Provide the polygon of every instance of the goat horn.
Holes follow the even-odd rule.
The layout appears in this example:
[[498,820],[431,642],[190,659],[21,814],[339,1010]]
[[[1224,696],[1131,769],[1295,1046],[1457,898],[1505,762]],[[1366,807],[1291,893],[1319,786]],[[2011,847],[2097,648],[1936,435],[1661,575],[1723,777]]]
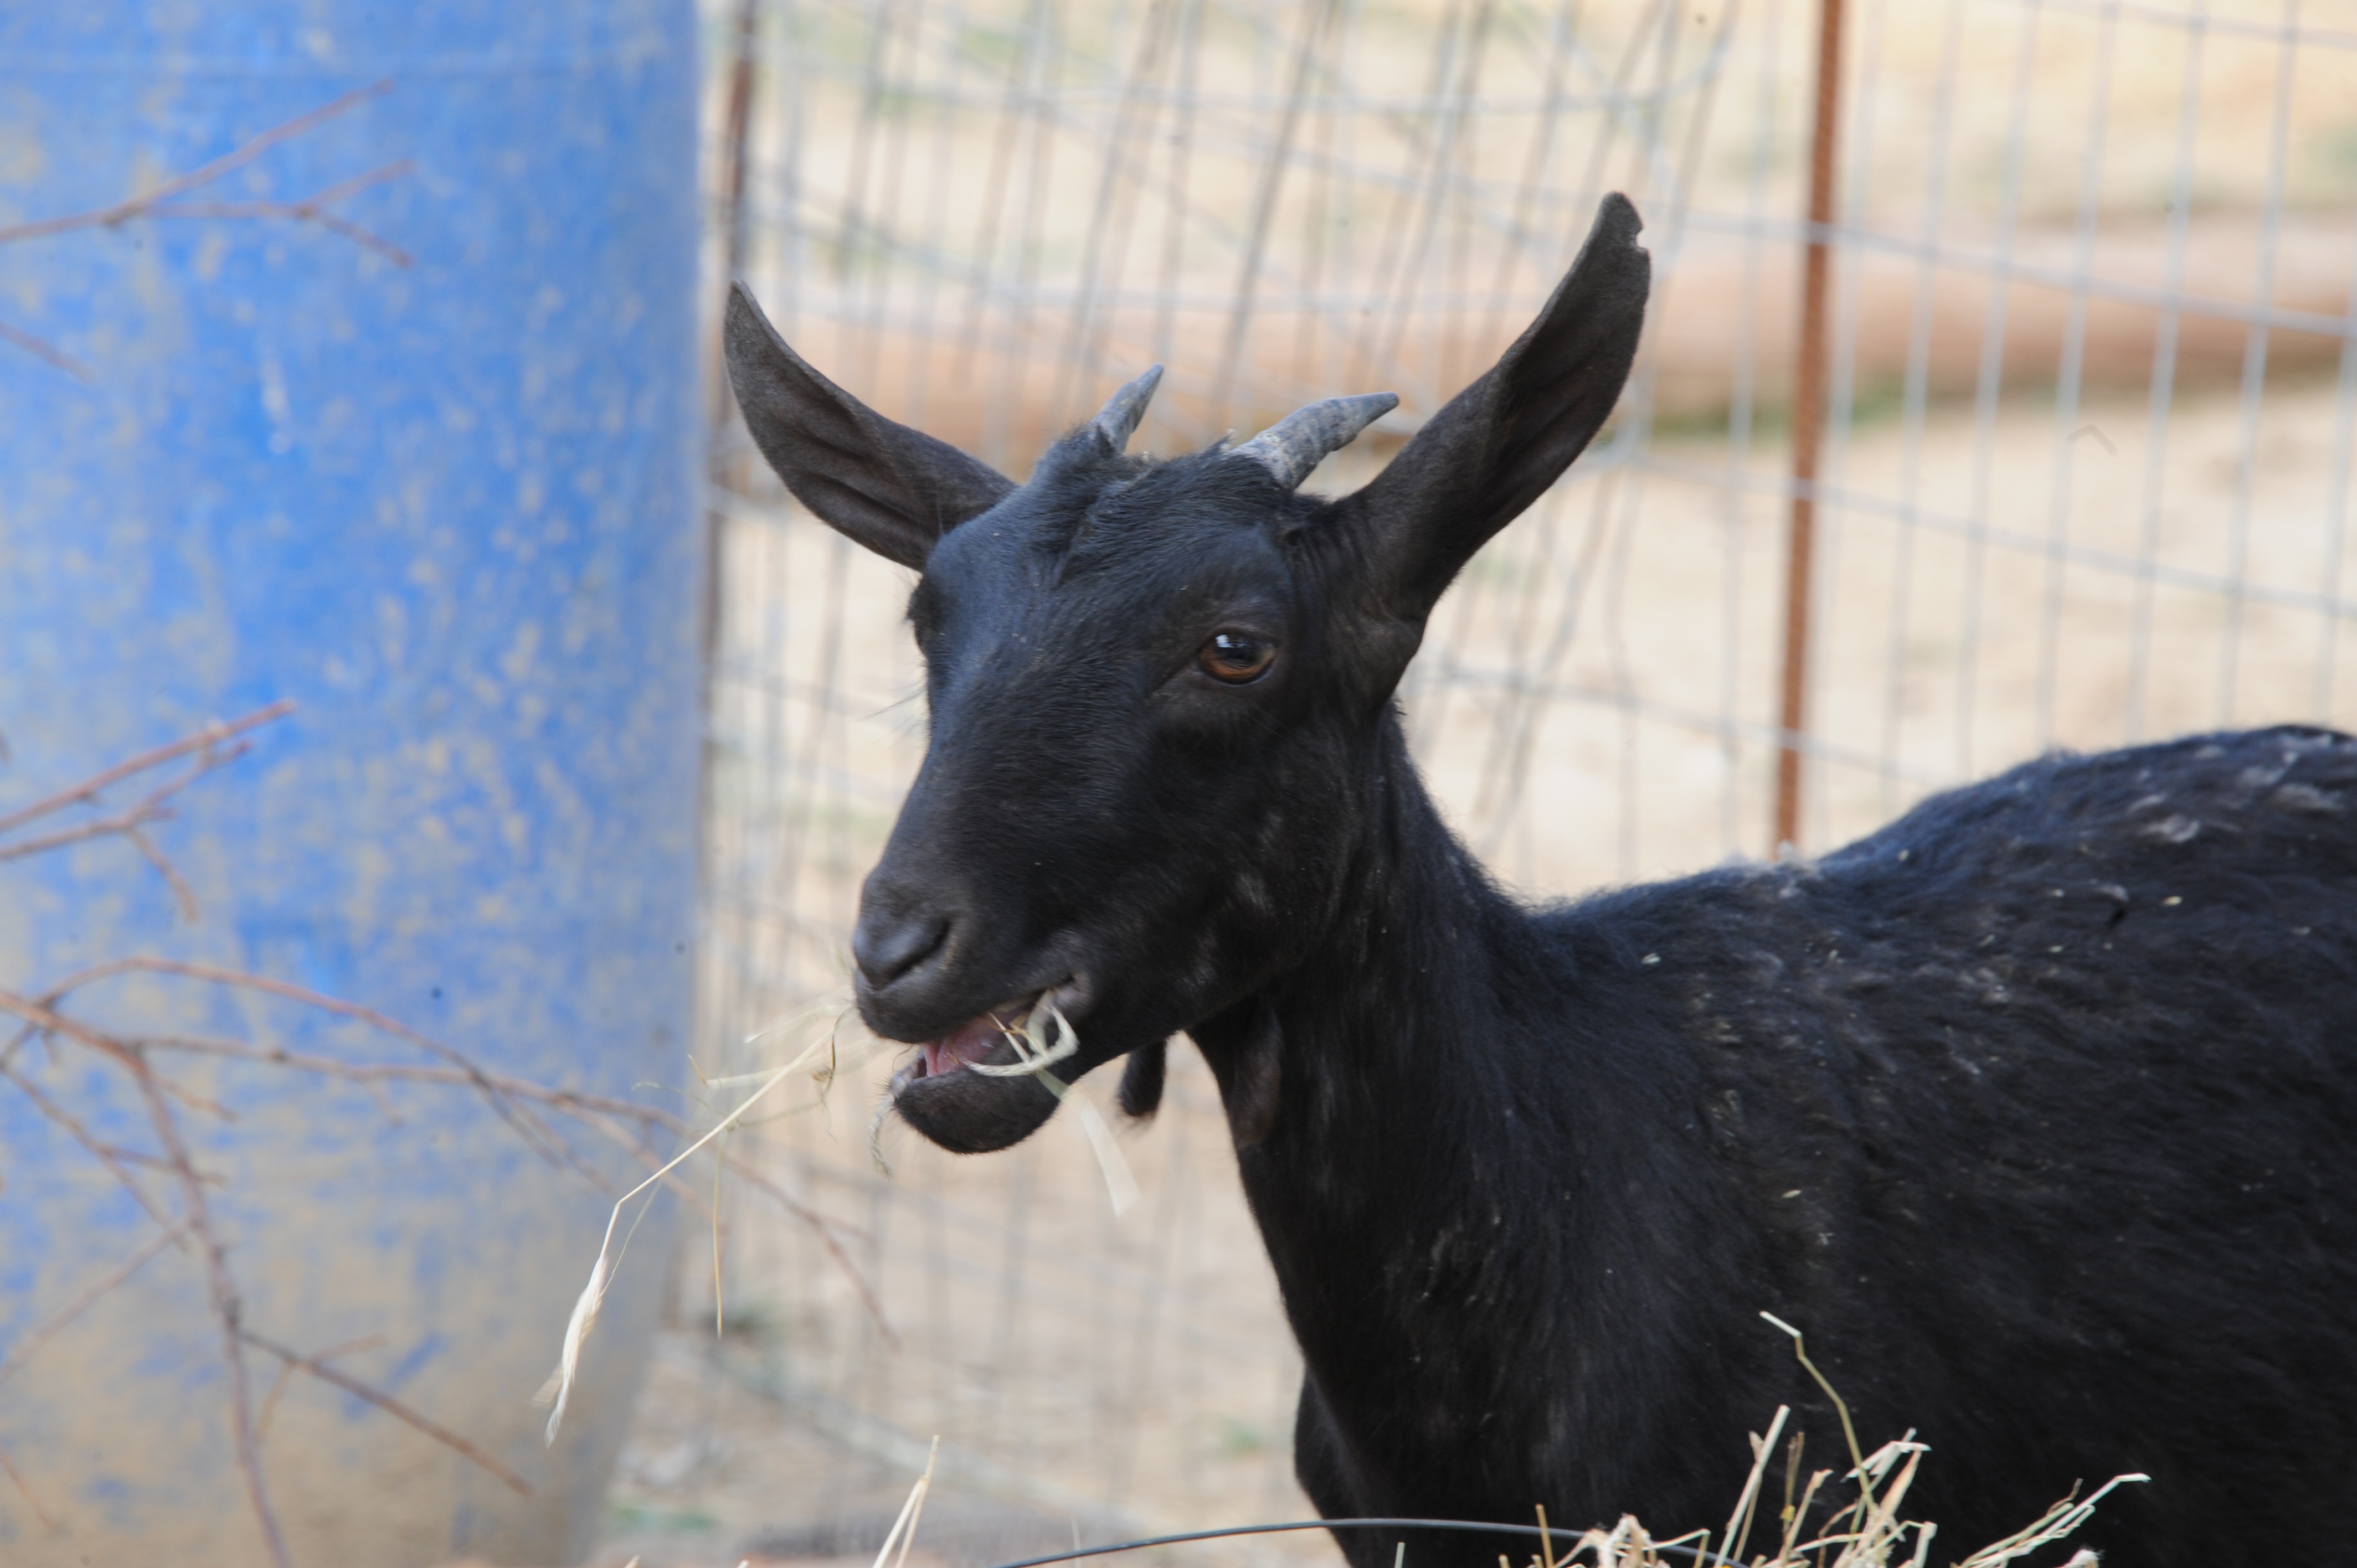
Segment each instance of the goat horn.
[[1325,457],[1352,441],[1368,425],[1397,406],[1397,394],[1380,392],[1319,401],[1301,408],[1234,449],[1232,456],[1254,459],[1289,489],[1298,487]]
[[1115,454],[1123,452],[1145,414],[1163,373],[1163,367],[1156,364],[1117,391],[1091,423],[1103,435]]

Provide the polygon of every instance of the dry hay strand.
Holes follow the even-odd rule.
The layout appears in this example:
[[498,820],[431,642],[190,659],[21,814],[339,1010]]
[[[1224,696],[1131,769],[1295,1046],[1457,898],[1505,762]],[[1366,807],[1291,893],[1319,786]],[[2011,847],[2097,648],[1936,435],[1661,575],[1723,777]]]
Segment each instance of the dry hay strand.
[[[1796,1359],[1831,1402],[1842,1427],[1851,1463],[1841,1477],[1857,1493],[1806,1540],[1802,1535],[1821,1491],[1836,1475],[1831,1468],[1812,1471],[1794,1497],[1804,1444],[1797,1433],[1784,1449],[1785,1472],[1780,1535],[1770,1551],[1746,1557],[1771,1461],[1792,1410],[1780,1405],[1764,1435],[1749,1434],[1753,1464],[1717,1549],[1707,1530],[1655,1541],[1634,1516],[1624,1515],[1610,1530],[1589,1529],[1565,1557],[1555,1558],[1547,1537],[1533,1568],[1559,1568],[1586,1555],[1596,1568],[1663,1568],[1663,1552],[1709,1568],[1931,1568],[1936,1522],[1903,1519],[1901,1509],[1929,1445],[1914,1441],[1912,1432],[1869,1453],[1862,1452],[1847,1404],[1807,1355],[1800,1330],[1764,1311],[1761,1316],[1792,1339]],[[2117,1475],[2083,1498],[2073,1490],[2026,1528],[1956,1560],[1953,1568],[2001,1568],[2070,1536],[2089,1520],[2103,1498],[2123,1485],[2147,1481],[2144,1474]],[[2094,1568],[2096,1554],[2083,1548],[2063,1568]]]

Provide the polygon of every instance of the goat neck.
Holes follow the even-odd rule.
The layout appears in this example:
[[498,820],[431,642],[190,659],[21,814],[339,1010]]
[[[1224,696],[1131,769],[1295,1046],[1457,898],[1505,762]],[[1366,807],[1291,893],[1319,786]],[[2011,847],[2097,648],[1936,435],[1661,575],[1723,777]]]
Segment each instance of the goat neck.
[[[1599,1417],[1626,1410],[1628,1387],[1664,1390],[1651,1413],[1666,1423],[1740,1423],[1757,1412],[1695,1408],[1665,1391],[1695,1386],[1671,1369],[1701,1337],[1681,1325],[1729,1260],[1659,1245],[1719,1200],[1662,1134],[1663,1091],[1689,1076],[1619,977],[1628,955],[1568,951],[1545,923],[1500,891],[1444,824],[1408,758],[1397,719],[1389,719],[1341,893],[1313,943],[1259,993],[1191,1031],[1220,1083],[1237,1135],[1239,1168],[1308,1368],[1298,1447],[1304,1479],[1322,1511],[1494,1519],[1501,1497],[1544,1496],[1601,1519],[1623,1505],[1610,1444],[1598,1444]],[[1527,1481],[1470,1460],[1489,1428],[1551,1434],[1514,1458]],[[1493,1561],[1460,1541],[1420,1543],[1441,1561]],[[1607,1361],[1579,1352],[1598,1343],[1630,1351]],[[1433,1455],[1469,1455],[1462,1469],[1431,1463]]]

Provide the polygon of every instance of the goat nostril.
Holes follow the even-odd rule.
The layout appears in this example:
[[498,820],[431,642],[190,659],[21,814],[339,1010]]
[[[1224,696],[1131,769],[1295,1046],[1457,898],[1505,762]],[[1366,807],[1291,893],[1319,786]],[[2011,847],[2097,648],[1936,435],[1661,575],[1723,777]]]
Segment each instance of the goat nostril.
[[852,943],[855,961],[872,989],[884,989],[934,953],[945,941],[952,921],[944,915],[920,914],[896,919],[862,919],[856,929]]

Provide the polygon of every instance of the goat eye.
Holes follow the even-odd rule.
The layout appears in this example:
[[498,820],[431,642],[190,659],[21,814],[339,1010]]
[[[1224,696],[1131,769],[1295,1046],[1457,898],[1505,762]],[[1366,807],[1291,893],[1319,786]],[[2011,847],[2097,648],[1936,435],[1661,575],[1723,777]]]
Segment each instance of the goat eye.
[[1274,646],[1243,632],[1222,631],[1209,639],[1198,654],[1198,663],[1207,673],[1222,682],[1236,684],[1249,682],[1265,673],[1274,660],[1275,650]]

